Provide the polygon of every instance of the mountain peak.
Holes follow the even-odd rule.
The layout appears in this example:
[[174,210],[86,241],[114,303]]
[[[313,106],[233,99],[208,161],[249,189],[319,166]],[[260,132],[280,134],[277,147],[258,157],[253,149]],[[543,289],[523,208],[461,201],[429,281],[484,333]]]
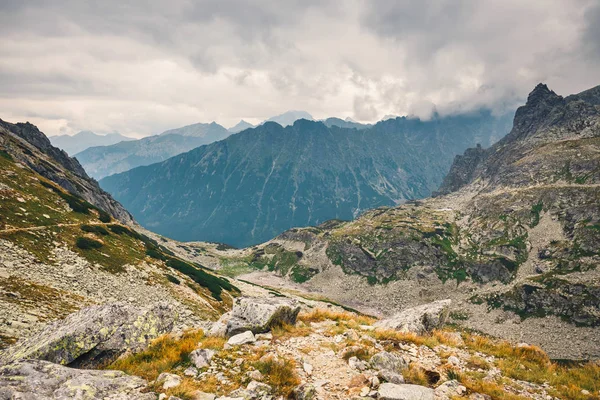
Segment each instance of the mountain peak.
[[539,83],[528,96],[527,105],[528,106],[536,105],[543,102],[544,103],[552,102],[555,100],[563,98],[558,95],[553,91],[549,89],[547,85],[543,83]]

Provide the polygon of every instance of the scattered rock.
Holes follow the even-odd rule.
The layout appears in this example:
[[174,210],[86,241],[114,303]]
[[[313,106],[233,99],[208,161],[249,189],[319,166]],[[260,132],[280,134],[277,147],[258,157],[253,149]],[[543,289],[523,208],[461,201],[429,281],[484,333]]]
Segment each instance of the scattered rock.
[[135,400],[151,400],[156,399],[156,395],[152,393],[142,393],[147,387],[147,382],[141,378],[127,375],[120,371],[75,369],[40,360],[25,360],[16,362],[0,367],[0,399],[48,399],[65,400],[69,399],[112,400],[130,399]]
[[312,400],[316,399],[317,394],[315,386],[309,383],[305,383],[295,388],[293,392],[294,398],[297,400]]
[[256,340],[252,331],[249,330],[242,333],[234,335],[235,336],[230,337],[225,346],[226,349],[235,346],[237,346],[250,343],[254,343]]
[[405,383],[404,377],[401,374],[397,373],[384,369],[378,372],[378,377],[383,381],[395,384],[401,384]]
[[421,335],[430,332],[434,329],[442,327],[445,323],[448,317],[451,300],[447,299],[411,308],[406,309],[390,318],[376,322],[374,325],[380,328],[388,329],[392,329],[405,332],[409,332]]
[[190,353],[190,359],[196,368],[201,369],[209,366],[212,359],[216,352],[210,349],[198,349]]
[[379,400],[434,400],[434,390],[423,386],[408,384],[399,384],[385,383],[380,386],[378,393],[379,393]]
[[161,385],[164,390],[176,387],[180,385],[182,380],[180,376],[174,374],[163,372],[158,376],[156,380],[156,384]]

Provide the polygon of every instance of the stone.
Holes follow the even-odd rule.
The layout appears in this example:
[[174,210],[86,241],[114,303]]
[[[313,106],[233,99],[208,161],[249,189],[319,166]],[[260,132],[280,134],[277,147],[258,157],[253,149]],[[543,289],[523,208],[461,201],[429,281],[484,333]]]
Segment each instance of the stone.
[[192,394],[192,399],[195,400],[215,400],[216,396],[215,394],[202,392],[203,391],[197,391]]
[[311,375],[312,375],[313,370],[313,366],[310,364],[306,362],[304,362],[303,365],[303,369],[306,374],[310,376]]
[[248,371],[247,375],[250,379],[258,381],[262,381],[264,378],[263,374],[259,371],[258,370]]
[[231,347],[236,346],[242,345],[255,342],[256,340],[253,333],[249,330],[242,333],[234,335],[235,336],[230,337],[225,346],[226,349]]
[[399,384],[385,383],[380,386],[378,391],[379,395],[379,400],[434,400],[434,390],[423,386],[408,384]]
[[103,399],[110,400],[153,400],[157,398],[155,393],[143,393],[147,388],[147,382],[142,378],[126,375],[123,371],[74,369],[46,361],[38,360],[22,360],[0,367],[0,399],[50,399],[61,400],[74,399],[99,400]]
[[450,380],[443,383],[437,387],[434,391],[436,400],[449,400],[456,397],[460,397],[464,394],[466,394],[467,390],[465,386],[461,385],[458,381],[454,380]]
[[184,370],[184,375],[188,377],[194,377],[198,375],[198,369],[194,367],[189,367]]
[[300,385],[293,390],[294,400],[316,400],[317,396],[317,392],[315,386],[309,383],[305,383]]
[[383,370],[379,370],[377,376],[383,381],[395,384],[401,384],[406,383],[402,374],[397,373],[384,369]]
[[368,369],[368,364],[354,356],[348,359],[348,364],[350,367],[359,371],[363,371],[367,369]]
[[452,364],[452,365],[456,366],[460,365],[460,360],[455,356],[451,356],[449,357],[448,358],[448,363]]
[[248,330],[255,334],[268,332],[272,327],[284,324],[289,324],[294,325],[298,314],[300,310],[300,306],[296,301],[288,299],[276,298],[241,297],[236,299],[230,316],[227,322],[226,336],[232,336]]
[[164,390],[176,387],[180,385],[182,381],[181,377],[177,375],[169,373],[163,372],[158,376],[156,380],[156,384],[160,385]]
[[194,366],[199,369],[204,368],[209,366],[213,356],[217,353],[213,350],[209,349],[198,349],[190,352],[190,359]]
[[406,309],[390,318],[378,321],[374,325],[379,328],[390,329],[422,335],[432,331],[433,329],[440,328],[444,325],[448,317],[451,300],[441,300],[411,308]]
[[260,396],[269,394],[273,391],[272,387],[266,384],[256,381],[251,381],[248,385],[246,389],[248,391],[256,395]]
[[136,307],[122,303],[113,303],[97,306],[87,307],[61,320],[49,324],[36,334],[10,348],[0,359],[0,365],[22,359],[38,359],[79,368],[92,368],[110,363],[127,351],[140,351],[153,339],[172,330],[175,322],[176,313],[172,306],[165,303],[158,303],[145,308]]
[[370,363],[373,368],[377,370],[387,370],[396,373],[400,373],[408,367],[408,363],[402,356],[384,351],[383,351],[371,356]]

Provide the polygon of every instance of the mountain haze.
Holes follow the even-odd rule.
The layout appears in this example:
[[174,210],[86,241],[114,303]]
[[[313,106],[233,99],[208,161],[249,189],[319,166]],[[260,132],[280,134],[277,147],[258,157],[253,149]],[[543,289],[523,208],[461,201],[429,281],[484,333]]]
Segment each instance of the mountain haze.
[[427,196],[439,186],[455,155],[480,142],[486,146],[509,131],[511,116],[495,117],[488,111],[483,110],[472,114],[437,118],[427,121],[403,118],[381,122],[368,129],[346,129],[302,119],[287,127],[268,122],[254,129],[246,130],[222,141],[198,148],[160,163],[105,178],[100,183],[130,210],[141,224],[159,233],[181,240],[199,240],[225,242],[237,246],[245,246],[267,240],[293,226],[314,225],[333,218],[351,219],[367,209]]
[[109,146],[92,147],[75,155],[90,175],[97,179],[144,165],[148,165],[165,160],[173,156],[190,150],[196,147],[226,138],[230,133],[223,127],[213,122],[209,124],[200,123],[166,131],[159,135],[147,137],[142,139],[119,143]]
[[53,145],[65,151],[70,155],[73,155],[91,147],[98,146],[107,146],[123,141],[135,140],[117,133],[112,133],[104,135],[100,135],[90,131],[82,131],[74,135],[68,135],[50,136],[49,139]]

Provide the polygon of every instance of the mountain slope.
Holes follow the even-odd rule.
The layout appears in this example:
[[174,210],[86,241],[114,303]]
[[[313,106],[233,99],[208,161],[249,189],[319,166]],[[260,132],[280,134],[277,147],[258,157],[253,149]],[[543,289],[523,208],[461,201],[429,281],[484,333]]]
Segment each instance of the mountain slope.
[[[439,192],[440,196],[395,207],[371,210],[352,222],[329,222],[315,228],[289,230],[266,244],[226,257],[219,255],[229,265],[274,271],[313,290],[354,306],[391,312],[399,307],[450,297],[455,300],[454,321],[499,337],[538,344],[557,358],[600,359],[600,346],[597,340],[600,321],[600,106],[588,101],[589,92],[564,98],[539,84],[529,96],[527,103],[516,111],[512,132],[488,149],[474,148],[457,157]],[[272,275],[264,272],[244,277],[256,281],[272,279]]]
[[[48,139],[31,124],[10,124],[0,120],[0,250],[0,349],[33,331],[45,323],[64,316],[88,305],[125,301],[130,304],[147,305],[149,299],[171,303],[185,317],[185,324],[196,323],[201,319],[213,318],[227,309],[232,300],[230,293],[237,294],[238,290],[229,281],[209,273],[202,267],[179,258],[157,241],[115,220],[107,213],[122,207],[98,188],[96,182],[87,178],[77,161],[49,144]],[[80,194],[87,196],[93,193],[95,202],[91,204]]]
[[126,205],[143,225],[162,234],[182,240],[202,240],[224,242],[238,246],[248,245],[266,240],[293,226],[318,224],[330,218],[350,219],[367,209],[384,205],[393,205],[404,200],[425,197],[439,185],[455,154],[479,142],[488,145],[493,135],[499,136],[508,130],[510,117],[494,118],[487,110],[469,115],[454,116],[425,121],[403,118],[382,122],[367,130],[344,129],[333,126],[329,128],[320,122],[300,120],[285,128],[275,123],[266,123],[252,130],[247,130],[221,141],[172,158],[162,163],[136,169],[103,179],[101,185]]
[[75,155],[90,175],[97,179],[134,168],[139,166],[148,165],[165,160],[175,155],[183,153],[199,146],[226,138],[230,134],[225,128],[215,123],[209,124],[195,124],[167,131],[159,135],[148,137],[138,140],[118,143],[110,146],[93,147]]
[[107,193],[100,188],[97,182],[89,177],[76,159],[70,157],[63,151],[51,145],[47,137],[33,125],[29,123],[21,123],[13,124],[0,120],[0,144],[4,152],[12,159],[17,160],[45,178],[57,184],[69,192],[82,198],[96,207],[105,211],[113,217],[124,223],[129,223],[133,222],[131,215],[116,201]]
[[122,141],[129,141],[134,139],[115,133],[104,135],[99,135],[89,131],[82,131],[72,136],[68,135],[51,136],[49,139],[53,145],[67,152],[68,154],[73,155],[91,147],[98,146],[106,146],[118,143]]

